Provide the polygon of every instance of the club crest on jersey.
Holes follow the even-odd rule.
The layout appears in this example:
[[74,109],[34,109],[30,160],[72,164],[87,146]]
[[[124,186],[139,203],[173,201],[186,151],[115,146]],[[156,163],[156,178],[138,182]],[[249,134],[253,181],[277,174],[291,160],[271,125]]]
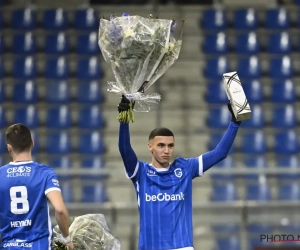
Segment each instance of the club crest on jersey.
[[181,168],[176,168],[174,171],[175,176],[179,178],[183,177],[182,176],[182,172]]

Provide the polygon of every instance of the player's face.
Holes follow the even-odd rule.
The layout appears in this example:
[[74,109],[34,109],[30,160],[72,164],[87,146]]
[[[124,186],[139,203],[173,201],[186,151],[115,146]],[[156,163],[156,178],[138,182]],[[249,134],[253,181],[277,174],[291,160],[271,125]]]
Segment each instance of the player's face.
[[172,136],[155,136],[154,139],[151,140],[148,145],[148,148],[152,154],[152,155],[156,161],[162,165],[165,164],[169,163],[170,159],[172,156],[174,149],[174,137]]

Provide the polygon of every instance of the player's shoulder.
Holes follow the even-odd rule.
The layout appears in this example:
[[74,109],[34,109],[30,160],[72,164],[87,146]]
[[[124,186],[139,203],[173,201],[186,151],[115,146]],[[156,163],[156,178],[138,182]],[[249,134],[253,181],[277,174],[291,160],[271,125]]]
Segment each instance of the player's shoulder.
[[199,158],[191,158],[177,157],[172,164],[176,166],[187,167],[194,161],[198,159]]
[[45,164],[37,162],[35,162],[34,166],[35,164],[35,168],[36,166],[39,170],[43,171],[48,172],[54,172],[53,168],[52,168],[49,166]]

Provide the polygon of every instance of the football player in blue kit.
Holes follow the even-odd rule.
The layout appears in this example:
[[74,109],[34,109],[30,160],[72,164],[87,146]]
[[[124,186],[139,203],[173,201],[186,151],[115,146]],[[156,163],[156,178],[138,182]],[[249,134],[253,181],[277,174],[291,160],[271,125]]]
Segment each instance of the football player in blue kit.
[[51,250],[52,228],[49,212],[48,200],[51,202],[55,210],[55,214],[56,220],[62,233],[62,237],[61,241],[67,246],[69,250],[73,250],[73,244],[70,239],[69,234],[69,218],[68,211],[64,203],[57,177],[53,169],[47,166],[33,161],[32,159],[31,150],[34,145],[30,131],[24,124],[14,124],[7,129],[6,134],[6,138],[7,148],[12,158],[12,162],[0,168],[0,199],[1,203],[0,208],[0,232],[2,239],[0,246],[0,250]]
[[[153,130],[149,135],[148,148],[152,155],[152,160],[150,164],[145,162],[139,161],[130,143],[129,123],[120,123],[119,138],[119,150],[122,157],[125,168],[126,175],[132,182],[136,191],[138,207],[140,216],[140,225],[138,250],[193,250],[192,203],[192,179],[203,176],[204,172],[222,160],[226,158],[235,138],[241,123],[236,120],[229,102],[228,107],[232,115],[232,119],[223,137],[214,150],[208,152],[193,158],[176,158],[171,164],[171,160],[175,145],[175,141],[173,133],[168,128],[158,128]],[[129,105],[130,101],[123,95],[118,107],[119,112],[129,110]]]

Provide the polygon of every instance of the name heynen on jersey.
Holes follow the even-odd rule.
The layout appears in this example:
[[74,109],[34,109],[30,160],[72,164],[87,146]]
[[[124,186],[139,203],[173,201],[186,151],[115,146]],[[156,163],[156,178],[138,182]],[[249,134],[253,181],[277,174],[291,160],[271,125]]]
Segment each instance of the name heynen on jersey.
[[11,227],[18,227],[31,226],[32,222],[31,220],[24,220],[22,221],[13,221],[9,223],[11,223]]
[[31,173],[31,167],[25,166],[20,166],[16,167],[11,167],[7,169],[7,177],[29,177]]
[[150,201],[156,202],[156,201],[160,202],[165,201],[177,201],[184,200],[184,193],[180,192],[181,193],[175,194],[160,193],[156,195],[148,195],[146,192],[145,197],[145,201],[148,202],[152,202]]

